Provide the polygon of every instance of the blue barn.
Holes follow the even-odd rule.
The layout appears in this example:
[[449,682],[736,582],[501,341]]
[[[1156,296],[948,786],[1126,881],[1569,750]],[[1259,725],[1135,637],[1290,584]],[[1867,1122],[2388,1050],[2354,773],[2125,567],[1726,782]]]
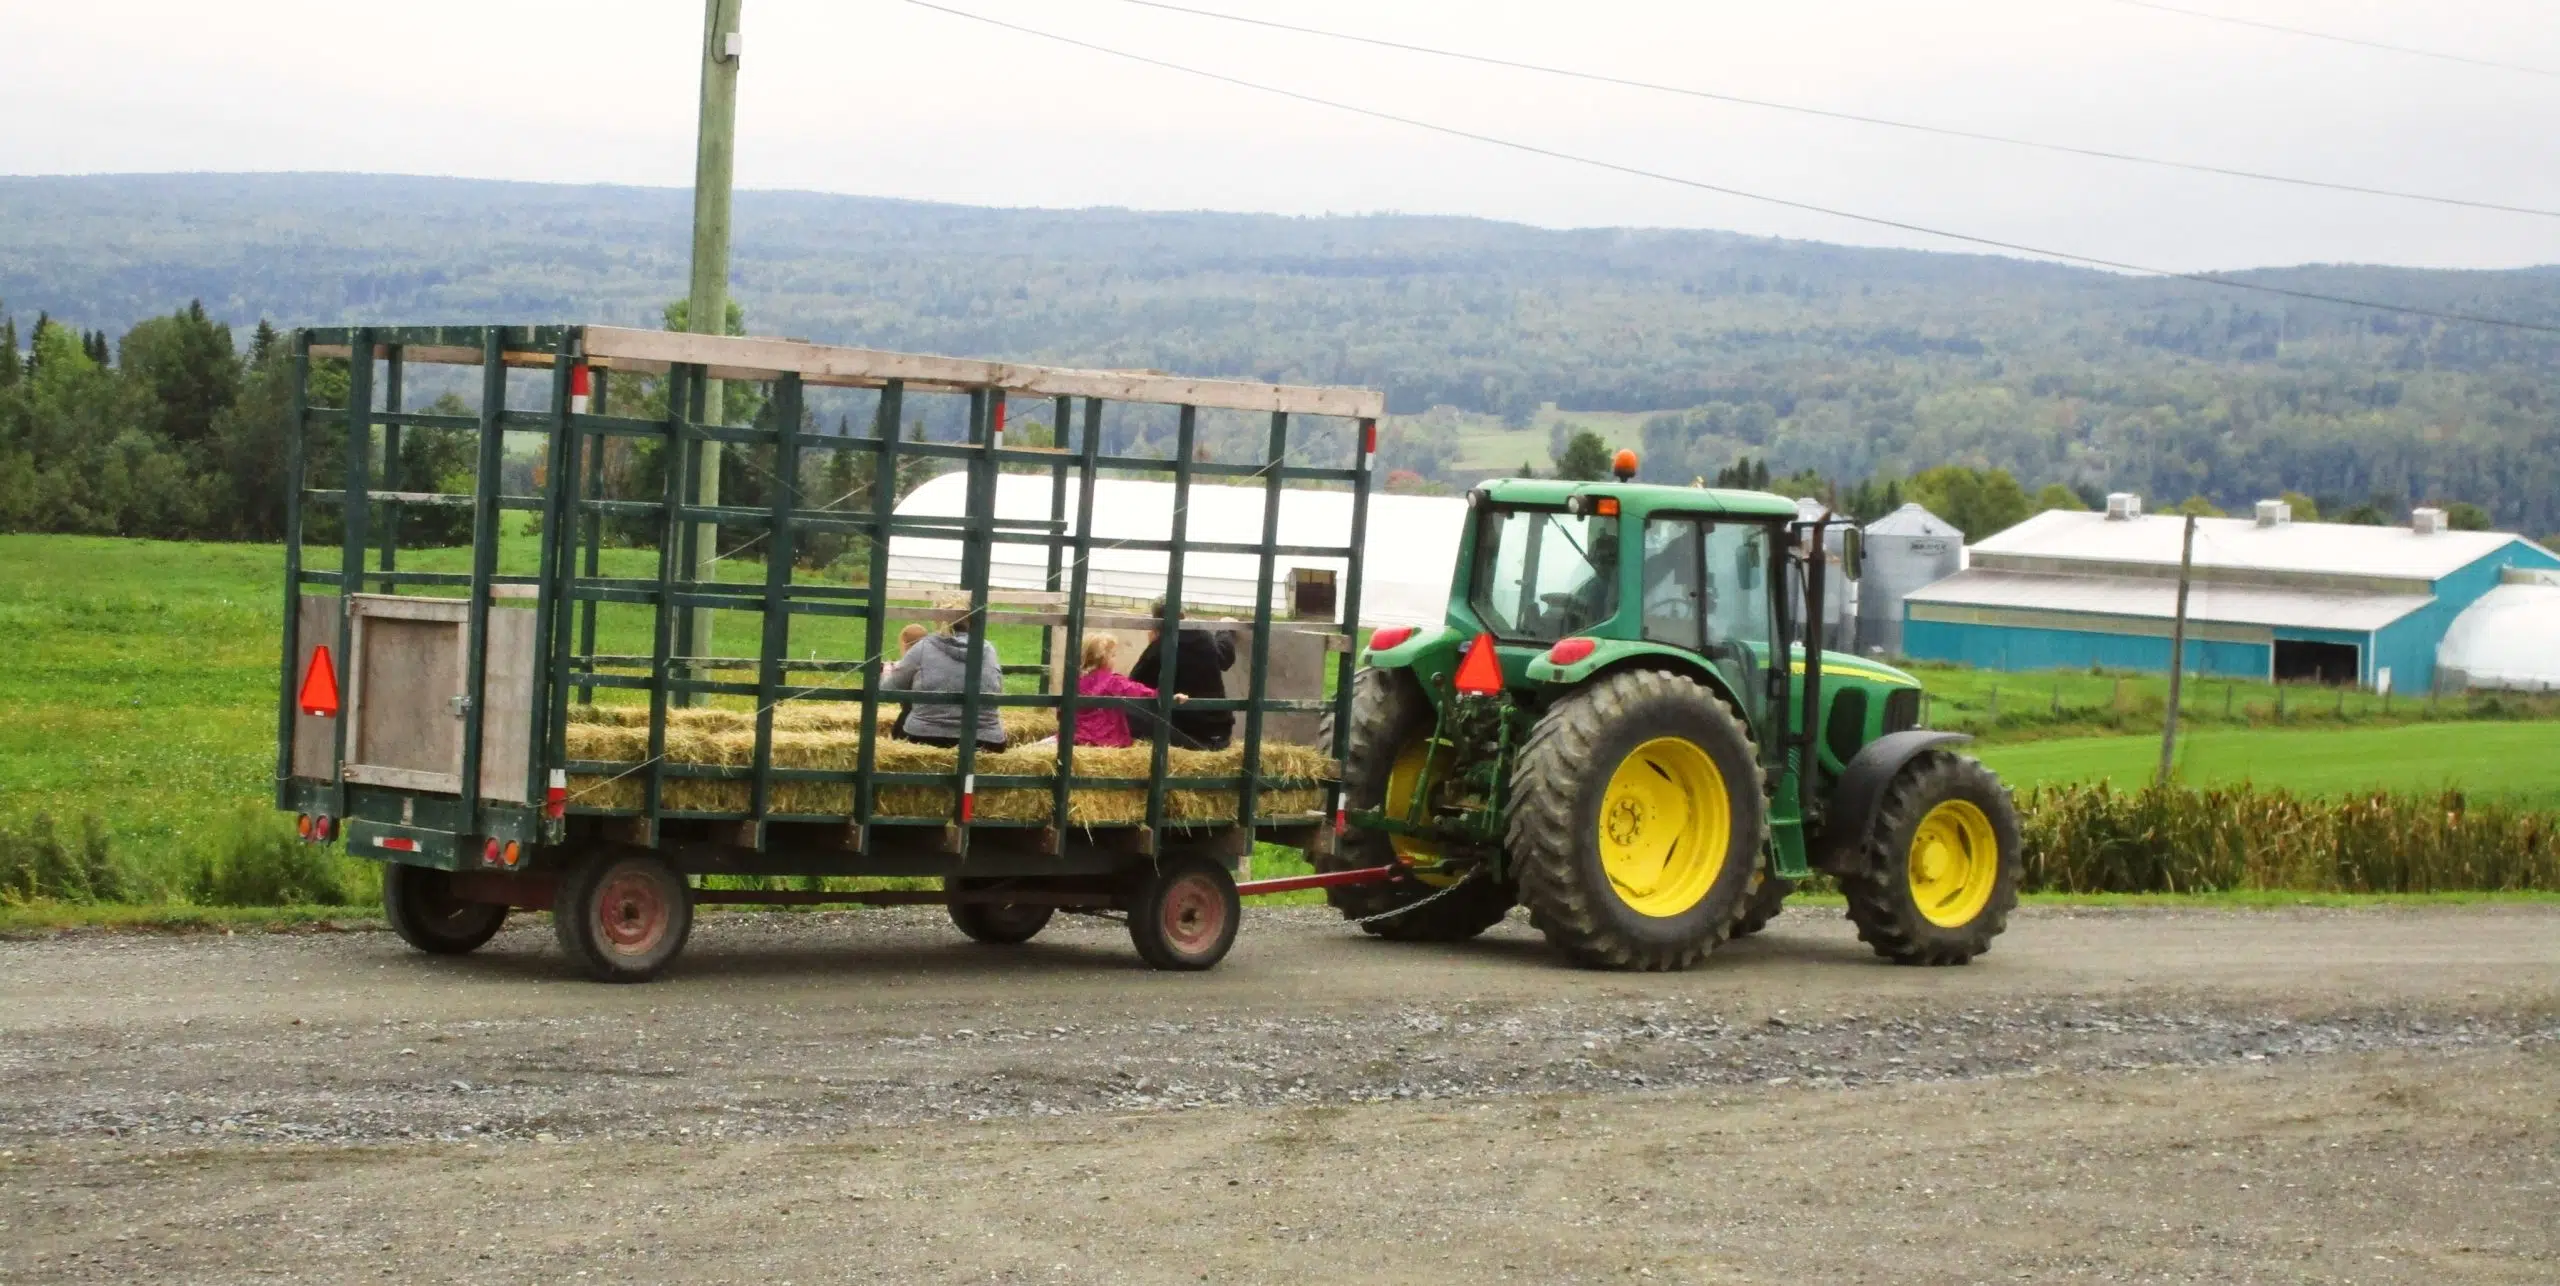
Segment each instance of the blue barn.
[[[2553,552],[2514,534],[2450,530],[2437,509],[2418,509],[2405,527],[2292,522],[2288,505],[2261,501],[2253,518],[2200,518],[2196,527],[2185,663],[2189,673],[2261,679],[2306,680],[2421,692],[2434,686],[2437,646],[2462,610],[2500,584],[2503,568],[2560,568]],[[2047,511],[1971,547],[1968,568],[1909,595],[1904,606],[1903,651],[1911,657],[2007,670],[2104,667],[2164,672],[2169,668],[2184,517],[2141,514],[2138,498],[2118,495],[2104,513]]]

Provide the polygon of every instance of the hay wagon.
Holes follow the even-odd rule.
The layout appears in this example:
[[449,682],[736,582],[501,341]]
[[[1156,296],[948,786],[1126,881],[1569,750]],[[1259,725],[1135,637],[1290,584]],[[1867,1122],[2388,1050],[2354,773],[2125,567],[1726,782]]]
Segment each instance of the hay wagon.
[[[1125,917],[1139,954],[1159,969],[1210,968],[1233,942],[1240,895],[1387,877],[1385,869],[1237,884],[1233,873],[1259,842],[1328,854],[1336,833],[1378,393],[1073,369],[599,326],[306,329],[296,334],[276,799],[307,839],[383,863],[386,915],[412,946],[453,955],[485,944],[513,910],[550,910],[562,948],[601,980],[645,980],[682,950],[696,904],[937,903],[980,941],[1027,941],[1059,911]],[[1190,700],[1184,713],[1232,713],[1233,743],[1213,750],[1176,746],[1168,663],[1154,699],[1079,696],[1074,662],[1089,631],[1229,630],[1238,659],[1224,699]],[[1096,486],[1103,478],[1169,481],[1172,499],[1160,537],[1108,541],[1116,565],[1152,558],[1161,595],[1108,601],[1091,591]],[[882,680],[908,622],[964,633],[969,674],[998,646],[1008,652],[1003,693],[892,691]],[[956,704],[962,729],[995,708],[1007,743],[940,748],[889,735],[900,710]],[[1149,739],[1125,749],[1043,741],[1100,705],[1137,711]],[[1254,590],[1230,620],[1182,622],[1186,561]],[[1341,543],[1284,545],[1280,519],[1293,493],[1349,509]],[[895,482],[938,470],[966,477],[961,513],[900,513]],[[1188,514],[1259,505],[1259,539],[1193,539]],[[1046,518],[1000,517],[998,478],[1028,473],[1049,486]],[[942,585],[893,580],[892,548],[948,551]],[[997,585],[991,552],[1006,544],[1044,550],[1036,584]],[[431,440],[471,462],[443,478],[415,477]],[[450,559],[419,547],[427,532],[468,543]],[[413,409],[431,388],[457,396]]]

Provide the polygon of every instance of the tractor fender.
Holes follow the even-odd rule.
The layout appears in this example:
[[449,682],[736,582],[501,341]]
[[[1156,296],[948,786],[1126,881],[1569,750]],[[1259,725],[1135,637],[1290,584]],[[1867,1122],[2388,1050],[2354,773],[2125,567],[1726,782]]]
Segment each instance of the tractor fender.
[[1867,744],[1846,765],[1834,789],[1811,866],[1835,874],[1855,874],[1864,841],[1889,787],[1906,765],[1922,754],[1973,740],[1969,733],[1915,729],[1886,734]]

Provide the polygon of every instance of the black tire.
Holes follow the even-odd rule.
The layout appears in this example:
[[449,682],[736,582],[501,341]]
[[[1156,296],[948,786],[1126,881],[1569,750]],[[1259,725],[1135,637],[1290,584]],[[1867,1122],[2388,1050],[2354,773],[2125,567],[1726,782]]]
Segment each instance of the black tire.
[[[1933,751],[1905,766],[1885,795],[1865,842],[1862,870],[1841,880],[1850,915],[1862,940],[1887,959],[1910,965],[1961,965],[1988,950],[2017,903],[2022,864],[2019,828],[2011,797],[1994,773],[1969,756]],[[1962,895],[1939,893],[1923,904],[1923,863],[1961,860],[1989,879],[1979,890],[1968,878]],[[1943,805],[1954,822],[1932,824],[1940,851],[1933,858],[1920,830]],[[1961,806],[1969,806],[1987,836],[1974,835]],[[1994,846],[1986,861],[1977,853],[1985,838]]]
[[1217,861],[1200,856],[1166,857],[1140,880],[1128,907],[1128,923],[1133,943],[1140,956],[1153,968],[1177,971],[1207,970],[1219,963],[1232,947],[1241,917],[1241,904],[1232,875]]
[[[1474,938],[1502,920],[1518,899],[1512,886],[1480,878],[1405,915],[1388,914],[1437,893],[1435,886],[1414,880],[1327,889],[1328,902],[1346,919],[1361,920],[1363,932],[1395,941],[1450,942]],[[1433,710],[1409,671],[1364,668],[1355,673],[1350,746],[1344,769],[1344,808],[1355,811],[1379,808],[1384,801],[1397,754],[1412,740],[1430,735],[1434,725]],[[1347,829],[1333,854],[1317,858],[1312,865],[1324,872],[1378,867],[1398,860],[1389,835],[1355,827]],[[1332,715],[1325,715],[1318,744],[1332,745]]]
[[653,978],[683,950],[692,923],[692,901],[686,879],[658,854],[641,848],[597,852],[569,869],[554,896],[553,919],[555,933],[565,953],[599,982],[642,983]]
[[500,931],[511,909],[507,904],[466,901],[452,896],[452,873],[440,869],[396,864],[384,868],[383,903],[386,918],[401,939],[420,951],[441,955],[464,955],[487,943]]
[[[1722,699],[1694,679],[1661,671],[1631,670],[1605,675],[1556,703],[1531,731],[1516,762],[1505,838],[1511,867],[1518,875],[1521,897],[1550,943],[1585,967],[1656,971],[1689,969],[1726,938],[1742,912],[1765,849],[1767,833],[1763,778],[1752,741]],[[1702,882],[1694,901],[1658,914],[1636,907],[1612,879],[1602,857],[1603,804],[1621,767],[1641,763],[1681,790],[1673,776],[1636,751],[1658,742],[1685,742],[1690,750],[1670,749],[1694,765],[1699,755],[1714,768],[1712,788],[1721,789],[1725,821],[1721,861],[1689,882]],[[1658,811],[1672,832],[1695,813],[1674,814],[1621,801],[1640,837]],[[1687,836],[1678,836],[1663,851],[1666,872]],[[1681,807],[1694,808],[1697,802],[1683,794]]]
[[1783,912],[1785,898],[1796,889],[1796,881],[1762,874],[1746,901],[1743,913],[1732,929],[1729,938],[1737,939],[1758,933]]
[[[1055,908],[1044,905],[952,901],[946,905],[951,921],[961,932],[977,942],[992,945],[1016,945],[1029,941],[1045,928],[1053,918]],[[945,893],[954,895],[985,892],[1030,883],[1024,880],[950,877],[945,879]]]

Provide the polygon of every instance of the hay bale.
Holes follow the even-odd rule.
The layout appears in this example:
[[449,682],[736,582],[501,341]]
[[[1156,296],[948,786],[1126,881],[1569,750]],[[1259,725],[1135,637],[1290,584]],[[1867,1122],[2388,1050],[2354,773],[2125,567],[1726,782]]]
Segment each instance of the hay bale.
[[[854,772],[860,760],[859,707],[806,706],[776,711],[771,757],[776,767]],[[1152,749],[1136,748],[1079,747],[1075,756],[1077,776],[1129,781],[1129,787],[1080,787],[1069,792],[1069,822],[1081,826],[1143,824]],[[748,768],[753,762],[755,735],[751,712],[695,708],[669,712],[665,749],[670,764]],[[1321,806],[1321,782],[1334,774],[1333,762],[1320,748],[1268,741],[1263,746],[1263,773],[1287,784],[1263,790],[1260,812],[1313,812]],[[578,707],[566,731],[570,759],[638,765],[649,757],[645,712],[634,722],[617,707]],[[672,810],[744,813],[752,801],[751,781],[670,776],[661,802]],[[770,802],[774,812],[850,816],[855,801],[851,782],[775,782]],[[617,774],[576,774],[569,781],[573,801],[593,807],[636,809],[645,801],[645,769]],[[887,737],[875,741],[876,772],[956,774],[958,751]],[[973,811],[989,820],[1044,821],[1052,815],[1052,786],[982,789]],[[899,785],[878,788],[874,805],[881,816],[931,818],[952,816],[957,807],[948,787]],[[1056,747],[1015,744],[1002,751],[980,751],[973,764],[979,774],[1037,777],[1054,783],[1059,762]],[[1166,792],[1166,820],[1209,823],[1233,817],[1238,793],[1230,788],[1171,789]],[[1236,777],[1242,774],[1243,749],[1216,751],[1171,750],[1167,758],[1170,777]],[[1046,736],[1042,723],[1025,718],[1018,731]],[[1040,717],[1054,730],[1053,712],[1028,708],[1017,713]]]

